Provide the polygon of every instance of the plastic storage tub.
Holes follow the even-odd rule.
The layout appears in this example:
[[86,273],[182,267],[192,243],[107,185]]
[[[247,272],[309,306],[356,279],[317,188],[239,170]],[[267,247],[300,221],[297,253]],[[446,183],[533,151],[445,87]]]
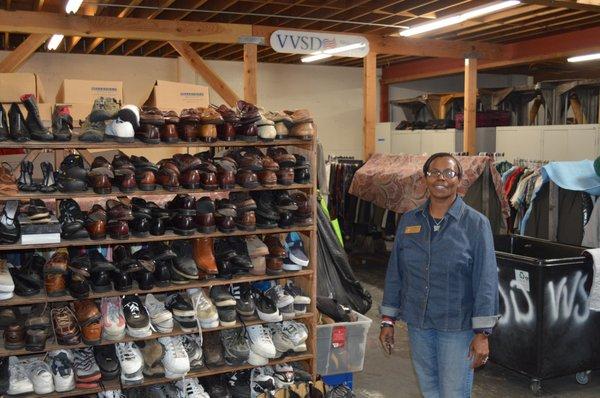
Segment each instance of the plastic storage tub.
[[345,322],[333,324],[321,325],[317,325],[317,373],[324,376],[352,372],[358,372],[363,370],[367,341],[367,336],[372,320],[364,315],[354,312],[358,318],[357,322]]
[[589,311],[588,302],[593,273],[591,260],[582,255],[584,248],[516,235],[499,235],[494,238],[499,277],[500,309],[501,318],[490,339],[490,359],[496,363],[530,377],[532,391],[538,393],[541,389],[541,380],[575,374],[579,383],[586,384],[589,379],[589,372],[600,368],[600,339],[597,334],[600,329],[600,313]]

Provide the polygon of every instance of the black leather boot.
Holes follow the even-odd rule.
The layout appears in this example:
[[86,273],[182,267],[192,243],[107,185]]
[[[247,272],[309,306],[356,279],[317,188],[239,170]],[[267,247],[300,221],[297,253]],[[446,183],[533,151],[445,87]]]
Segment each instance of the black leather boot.
[[52,131],[54,140],[59,141],[70,141],[72,136],[73,119],[67,106],[55,106],[52,119]]
[[35,96],[32,94],[28,94],[21,96],[21,100],[28,112],[25,122],[29,130],[32,139],[42,141],[50,141],[54,140],[54,137],[47,128],[45,128],[39,114],[39,110]]
[[29,131],[25,122],[25,120],[18,105],[14,102],[9,109],[9,130],[10,138],[15,141],[20,142],[27,141],[31,139]]
[[5,141],[9,139],[9,128],[5,111],[3,106],[1,104],[0,106],[0,141]]

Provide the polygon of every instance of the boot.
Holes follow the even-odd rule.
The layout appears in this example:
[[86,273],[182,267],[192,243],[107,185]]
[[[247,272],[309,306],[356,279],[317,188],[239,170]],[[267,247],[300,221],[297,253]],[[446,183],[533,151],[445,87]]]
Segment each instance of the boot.
[[9,122],[10,120],[9,128],[10,138],[17,142],[22,142],[27,141],[31,139],[29,131],[25,122],[25,120],[18,105],[14,102],[9,109]]
[[35,96],[32,94],[27,94],[20,97],[21,101],[25,106],[28,112],[25,122],[30,132],[32,139],[42,141],[50,141],[54,140],[54,138],[47,128],[45,128],[40,117],[38,105]]
[[5,111],[3,106],[1,104],[0,107],[0,141],[5,141],[9,139],[9,131],[7,119]]
[[71,140],[73,124],[73,119],[67,106],[55,106],[52,119],[52,131],[54,140],[59,141],[69,141]]

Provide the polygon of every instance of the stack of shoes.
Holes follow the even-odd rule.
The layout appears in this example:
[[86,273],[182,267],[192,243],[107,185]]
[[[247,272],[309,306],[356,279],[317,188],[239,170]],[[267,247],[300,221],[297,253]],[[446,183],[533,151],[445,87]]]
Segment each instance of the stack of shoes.
[[216,375],[210,377],[206,379],[205,385],[206,385],[208,391],[208,395],[212,398],[213,397],[232,397],[228,387],[228,384],[225,379],[223,375]]
[[120,375],[120,367],[116,352],[115,346],[112,344],[107,345],[101,345],[93,347],[96,361],[102,375],[102,380],[105,381],[112,380],[116,378]]
[[150,317],[145,307],[138,296],[126,296],[122,299],[123,311],[127,326],[127,334],[132,337],[137,338],[142,338],[150,336],[152,334],[150,322]]
[[273,367],[276,386],[279,389],[286,389],[290,387],[294,384],[295,378],[294,371],[293,367],[286,363],[280,363],[282,364],[277,364]]
[[268,325],[270,329],[274,345],[277,351],[277,358],[281,357],[285,354],[292,352],[293,353],[303,352],[307,351],[306,341],[308,337],[308,330],[304,324],[294,321],[284,321],[280,323],[272,323]]
[[76,386],[78,388],[98,388],[102,375],[99,367],[95,360],[95,356],[92,348],[85,348],[74,350],[74,366]]
[[111,163],[102,156],[100,156],[95,158],[90,167],[90,171],[88,174],[88,181],[95,193],[100,194],[108,194],[112,192],[112,185],[115,177],[113,168]]
[[11,275],[9,268],[11,265],[4,259],[0,259],[0,300],[5,300],[9,299],[13,297],[15,288],[15,284]]
[[62,192],[79,192],[86,191],[88,187],[87,180],[88,182],[88,171],[85,166],[83,158],[81,155],[71,154],[65,157],[61,163],[55,177],[58,190]]
[[285,285],[284,290],[286,293],[294,298],[294,307],[295,315],[299,316],[306,313],[308,305],[311,303],[311,298],[305,294],[301,288],[295,285],[292,279],[289,279]]
[[178,125],[178,131],[180,140],[187,142],[194,142],[198,140],[200,125],[200,116],[198,110],[199,109],[191,108],[181,110],[180,118],[180,122]]
[[287,139],[289,135],[289,129],[294,125],[290,116],[283,112],[267,112],[264,116],[268,119],[274,122],[274,126],[276,131],[276,139]]
[[281,242],[280,236],[276,234],[265,236],[264,243],[267,247],[269,251],[269,254],[266,258],[266,271],[267,275],[277,275],[282,273],[284,260],[286,258],[287,254],[284,246]]
[[190,364],[190,368],[196,370],[202,368],[204,364],[202,346],[202,337],[198,334],[192,334],[190,335],[184,335],[180,336],[182,344],[188,356]]
[[251,394],[250,380],[251,374],[251,370],[244,370],[240,371],[234,372],[227,376],[227,382],[229,390],[231,393],[232,398],[250,398]]
[[265,322],[281,322],[283,319],[283,317],[275,301],[274,301],[268,296],[263,292],[257,289],[253,289],[254,300],[257,314],[260,319]]
[[72,199],[65,199],[60,202],[59,209],[59,220],[61,227],[61,237],[66,240],[84,239],[89,237],[88,231],[86,228],[86,217],[79,206],[77,202]]
[[255,311],[256,313],[256,305],[254,301],[254,297],[252,289],[250,283],[240,283],[242,284],[232,285],[230,289],[231,295],[235,298],[236,304],[235,308],[237,313],[242,319],[244,321],[255,320],[256,318]]
[[275,304],[279,310],[284,320],[287,319],[291,319],[295,317],[294,301],[294,297],[288,294],[284,288],[284,287],[276,283],[264,293],[265,295],[271,299]]
[[108,139],[114,140],[119,143],[129,143],[134,142],[135,136],[135,130],[139,128],[140,116],[140,111],[138,107],[134,105],[127,105],[118,111],[117,117],[105,125],[105,138]]
[[292,111],[285,111],[285,113],[289,115],[292,120],[292,126],[290,129],[290,138],[296,138],[304,140],[311,140],[315,134],[316,130],[314,122],[308,110],[304,109],[300,109]]
[[131,206],[117,200],[110,199],[106,202],[107,216],[107,231],[111,239],[122,240],[128,239],[130,234],[129,226],[128,222],[133,220],[133,215]]
[[172,261],[173,266],[172,269],[176,277],[185,279],[190,281],[199,279],[199,271],[196,263],[193,257],[193,250],[192,243],[186,240],[177,240],[172,243],[171,248],[176,254],[178,256]]
[[161,361],[165,370],[165,377],[171,379],[176,379],[184,377],[190,370],[190,361],[186,351],[182,343],[180,336],[175,336],[173,337],[162,337],[158,339],[159,343],[164,347],[165,352]]
[[220,337],[218,333],[207,333],[203,338],[203,352],[205,365],[209,368],[214,367],[223,366],[225,363],[223,349],[221,342]]
[[263,140],[267,141],[271,141],[275,139],[277,135],[277,132],[275,126],[275,121],[268,119],[265,115],[261,115],[261,118],[257,122],[258,136]]
[[119,297],[108,297],[102,299],[101,303],[102,321],[103,328],[102,335],[102,339],[113,341],[120,341],[125,337],[126,331],[126,322],[122,307],[121,298]]
[[301,155],[295,154],[296,162],[294,169],[294,182],[300,184],[306,184],[310,182],[310,169],[311,165],[310,164],[305,157]]
[[25,326],[26,330],[25,335],[25,348],[29,351],[43,351],[45,348],[46,342],[50,335],[51,326],[50,323],[50,309],[46,303],[45,303],[32,306],[25,322]]
[[183,332],[188,333],[196,332],[198,325],[196,318],[196,311],[185,295],[181,293],[175,293],[167,296],[165,303],[165,308],[172,312],[173,317]]
[[243,329],[242,327],[237,329],[232,329],[224,330],[220,332],[224,353],[224,358],[227,365],[232,366],[238,366],[247,362],[250,354],[250,348]]
[[217,309],[221,326],[226,327],[235,326],[237,320],[236,305],[236,299],[229,293],[229,289],[225,286],[213,286],[210,291],[210,296]]
[[51,370],[53,378],[53,382],[55,390],[58,393],[70,391],[76,388],[74,367],[73,363],[74,359],[72,352],[69,350],[59,349],[48,353],[47,360]]
[[95,100],[91,112],[82,125],[83,134],[79,135],[79,140],[89,142],[100,142],[104,141],[105,131],[107,126],[106,122],[117,117],[119,109],[119,104],[115,99],[106,97],[100,97]]
[[159,333],[172,333],[174,324],[173,318],[173,314],[169,311],[165,307],[164,303],[155,298],[153,294],[147,294],[145,298],[145,307],[149,314],[152,327]]
[[279,213],[279,217],[278,226],[281,228],[288,228],[292,227],[294,222],[293,217],[293,212],[297,211],[298,206],[291,197],[287,191],[278,191],[274,193],[275,199],[275,205]]
[[284,246],[287,254],[283,262],[283,270],[288,271],[298,271],[309,266],[309,259],[306,254],[301,236],[298,232],[290,232],[286,237]]
[[256,227],[263,229],[270,229],[277,228],[278,226],[280,216],[275,203],[275,197],[273,191],[261,191],[257,192],[251,192],[257,206],[256,215]]
[[294,191],[291,195],[292,200],[297,204],[298,208],[297,210],[293,212],[293,220],[295,225],[303,227],[312,225],[313,223],[311,207],[311,198],[303,192],[299,191]]
[[135,169],[135,177],[138,188],[143,191],[152,191],[156,189],[156,185],[157,179],[156,173],[158,173],[158,166],[155,164],[149,161],[146,157],[142,156],[138,157],[139,156],[132,155],[130,159]]
[[54,330],[56,337],[57,343],[63,345],[78,345],[81,341],[81,334],[77,319],[71,308],[66,305],[58,306],[51,309],[51,314]]
[[139,347],[143,357],[143,375],[149,377],[164,377],[165,371],[161,361],[165,353],[164,347],[155,339],[150,339],[152,340],[140,341],[136,343]]
[[22,323],[14,319],[4,330],[3,336],[4,338],[4,345],[5,349],[10,350],[19,350],[25,348],[25,336],[26,330]]
[[255,398],[262,394],[269,394],[266,396],[273,396],[273,394],[277,389],[275,380],[274,375],[274,370],[269,366],[264,366],[260,367],[257,367],[251,370],[250,383],[251,397]]
[[255,275],[266,275],[266,258],[269,254],[268,248],[263,241],[256,236],[250,236],[245,238],[247,248],[249,256],[251,260],[253,266],[251,270],[250,269],[250,274]]
[[223,118],[220,113],[211,107],[206,108],[198,108],[200,121],[199,138],[203,141],[209,143],[215,142],[217,139],[217,126],[223,123]]
[[284,147],[269,147],[267,150],[267,155],[279,166],[279,170],[277,172],[277,179],[279,184],[288,186],[294,183],[294,168],[296,165],[296,157],[288,152]]
[[[235,218],[235,225],[239,230],[248,231],[256,231],[256,203],[248,193],[244,192],[236,192],[230,194],[230,198],[226,202],[235,208],[236,215]],[[221,207],[225,207],[222,204]]]
[[101,321],[102,315],[94,300],[84,300],[74,302],[75,313],[80,326],[84,343],[90,345],[100,344],[102,334],[102,330]]
[[67,250],[62,247],[52,254],[49,260],[45,263],[43,268],[44,278],[44,285],[47,296],[60,296],[66,294],[66,276],[68,272],[69,256]]
[[180,121],[179,115],[175,111],[171,110],[172,111],[163,111],[164,124],[159,127],[160,137],[161,141],[167,143],[174,143],[179,141],[179,138],[177,130],[177,126]]
[[162,112],[158,108],[145,106],[141,108],[140,117],[140,128],[135,133],[135,137],[141,141],[148,144],[160,144],[160,127],[165,124],[165,119]]
[[236,127],[236,139],[246,141],[257,141],[258,137],[258,130],[255,123],[260,120],[261,117],[258,108],[254,105],[242,100],[239,100],[236,105],[237,109],[237,113],[239,116],[239,121]]
[[189,289],[188,294],[191,300],[195,313],[196,319],[199,325],[199,329],[209,329],[219,327],[219,318],[217,309],[213,302],[208,298],[203,289]]
[[121,372],[120,380],[123,385],[136,385],[142,383],[144,379],[143,371],[144,363],[142,353],[135,343],[129,342],[124,343],[117,343],[115,346],[118,360],[120,364]]
[[269,359],[273,359],[276,358],[277,353],[269,330],[267,326],[260,325],[246,326],[246,331],[250,349],[248,360],[248,363],[254,366],[264,366],[268,364]]
[[239,122],[239,116],[234,110],[230,108],[225,105],[222,105],[216,109],[220,114],[224,122],[218,125],[217,126],[217,133],[219,140],[226,141],[233,141],[236,135],[235,131],[235,127]]
[[115,177],[113,183],[114,185],[118,187],[121,192],[126,193],[132,193],[137,187],[136,177],[135,173],[136,169],[134,164],[128,156],[119,152],[113,158],[111,164]]

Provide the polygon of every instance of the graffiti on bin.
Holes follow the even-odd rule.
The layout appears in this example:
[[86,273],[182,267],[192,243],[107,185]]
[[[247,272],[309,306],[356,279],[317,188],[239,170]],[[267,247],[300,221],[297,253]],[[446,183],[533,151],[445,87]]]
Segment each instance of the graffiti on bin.
[[[549,281],[544,288],[544,296],[547,310],[545,323],[549,325],[570,320],[575,325],[583,324],[589,318],[589,310],[588,303],[589,295],[585,288],[588,275],[584,275],[580,270],[571,275],[562,277],[559,281]],[[499,287],[501,306],[504,310],[499,321],[499,325],[519,324],[530,325],[535,321],[536,308],[528,287],[514,278],[509,284],[508,293],[503,285]]]

